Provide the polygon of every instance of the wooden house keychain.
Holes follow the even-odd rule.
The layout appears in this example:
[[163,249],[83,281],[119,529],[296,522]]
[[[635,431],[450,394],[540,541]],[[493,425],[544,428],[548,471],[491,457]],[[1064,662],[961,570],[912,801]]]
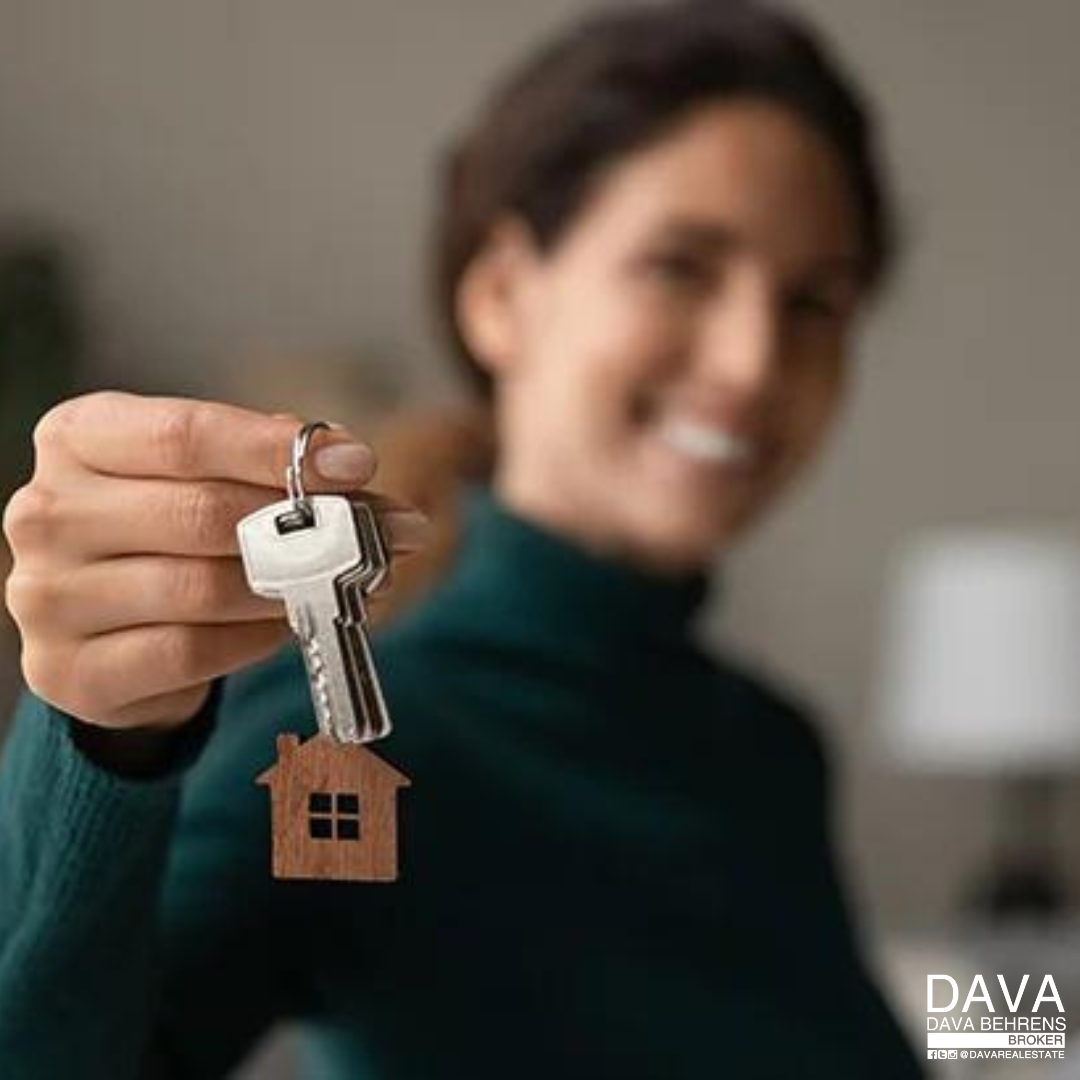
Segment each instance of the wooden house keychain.
[[278,761],[255,779],[270,788],[273,841],[272,869],[275,877],[389,882],[397,878],[397,788],[411,786],[408,778],[364,746],[392,730],[367,637],[364,599],[383,584],[389,571],[389,553],[372,506],[337,495],[308,495],[303,486],[304,459],[313,433],[330,425],[315,420],[302,426],[295,438],[286,480],[288,498],[252,513],[238,522],[237,533],[249,587],[258,595],[284,601],[289,622],[302,647],[319,732],[302,743],[296,734],[277,735]]

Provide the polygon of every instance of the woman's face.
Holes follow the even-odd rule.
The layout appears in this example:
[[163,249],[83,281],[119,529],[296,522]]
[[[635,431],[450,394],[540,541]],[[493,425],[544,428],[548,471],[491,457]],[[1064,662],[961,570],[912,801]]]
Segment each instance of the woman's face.
[[505,222],[463,279],[458,308],[467,339],[494,374],[501,451],[495,486],[510,505],[591,547],[667,571],[704,566],[767,507],[816,452],[835,415],[845,381],[848,344],[860,294],[858,233],[841,163],[825,140],[796,115],[775,104],[750,100],[703,105],[666,136],[609,168],[554,249],[541,255],[514,221]]

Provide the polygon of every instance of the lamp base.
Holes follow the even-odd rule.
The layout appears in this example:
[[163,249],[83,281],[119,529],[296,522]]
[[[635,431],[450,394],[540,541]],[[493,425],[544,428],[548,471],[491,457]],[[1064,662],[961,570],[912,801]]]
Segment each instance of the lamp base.
[[964,898],[964,908],[969,914],[995,921],[1004,919],[1027,918],[1046,920],[1059,916],[1070,906],[1071,895],[1063,876],[1049,863],[1033,861],[1015,861],[1010,863],[993,866],[968,890]]
[[1060,778],[1052,775],[1023,774],[1007,777],[997,801],[997,845],[990,865],[965,896],[965,909],[969,914],[993,920],[1028,918],[1044,921],[1062,914],[1070,904],[1070,890],[1056,853],[1054,838],[1055,812]]

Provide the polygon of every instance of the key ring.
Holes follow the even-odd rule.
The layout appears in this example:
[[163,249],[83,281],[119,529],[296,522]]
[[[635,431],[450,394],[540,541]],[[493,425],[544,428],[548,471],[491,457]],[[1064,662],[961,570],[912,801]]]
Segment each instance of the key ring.
[[292,449],[291,463],[286,470],[286,485],[288,496],[293,505],[293,509],[302,512],[311,510],[303,484],[303,463],[308,450],[311,438],[315,431],[321,429],[330,430],[330,426],[326,421],[316,420],[304,423],[294,438]]
[[313,434],[320,429],[330,430],[330,425],[326,421],[316,420],[304,423],[294,437],[291,455],[291,462],[286,469],[286,488],[291,507],[289,513],[279,518],[280,525],[286,530],[308,526],[313,522],[312,508],[303,485],[303,466]]

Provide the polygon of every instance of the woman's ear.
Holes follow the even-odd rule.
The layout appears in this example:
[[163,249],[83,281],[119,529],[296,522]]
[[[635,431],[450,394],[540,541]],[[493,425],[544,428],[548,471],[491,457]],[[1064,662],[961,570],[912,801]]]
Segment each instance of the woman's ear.
[[468,264],[458,283],[455,296],[456,319],[462,336],[471,353],[492,376],[509,373],[515,365],[527,328],[527,297],[537,260],[535,244],[527,225],[515,217],[503,217],[492,226],[487,242]]

